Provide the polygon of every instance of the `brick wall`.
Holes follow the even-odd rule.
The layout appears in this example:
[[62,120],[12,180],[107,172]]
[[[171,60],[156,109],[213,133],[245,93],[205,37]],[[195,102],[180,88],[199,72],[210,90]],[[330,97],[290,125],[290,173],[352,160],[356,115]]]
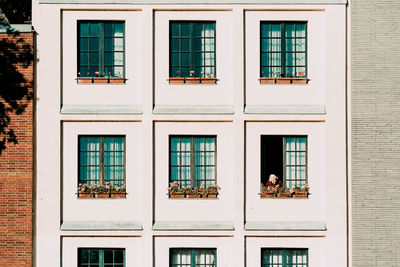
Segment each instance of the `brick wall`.
[[[24,112],[18,115],[14,113],[10,114],[11,122],[9,126],[14,129],[18,140],[18,144],[7,143],[7,149],[3,151],[0,156],[0,266],[32,266],[33,216],[33,111],[33,100],[25,101],[27,106]],[[17,35],[4,33],[0,33],[0,41],[6,39],[12,42],[17,42],[18,38],[24,41],[18,43],[18,48],[22,51],[23,44],[29,44],[32,52],[33,50],[34,34],[30,32],[28,33],[21,33]],[[29,91],[32,92],[33,72],[33,62],[27,68],[21,64],[16,64],[18,70],[29,83]],[[0,94],[0,101],[4,101]]]
[[352,260],[353,266],[400,266],[400,67],[400,0],[353,0],[351,10],[352,22],[352,65],[351,69],[352,75],[352,220]]

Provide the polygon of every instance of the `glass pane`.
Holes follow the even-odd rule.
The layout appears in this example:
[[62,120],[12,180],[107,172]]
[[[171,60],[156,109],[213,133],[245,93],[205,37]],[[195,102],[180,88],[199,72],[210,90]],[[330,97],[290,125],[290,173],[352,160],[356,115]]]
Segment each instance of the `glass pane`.
[[88,51],[89,47],[89,43],[88,38],[80,38],[80,48],[79,46],[80,51]]
[[271,37],[271,24],[262,23],[261,26],[261,37]]
[[190,264],[191,262],[191,251],[189,250],[182,250],[181,253],[181,260],[182,258],[181,263],[184,264]]
[[115,38],[114,41],[114,50],[117,51],[124,51],[124,47],[123,40],[125,39],[121,38]]
[[181,67],[181,69],[180,76],[183,77],[189,77],[189,73],[190,69],[189,67]]
[[179,31],[179,23],[170,23],[171,35],[174,36],[180,36]]
[[180,145],[179,138],[175,137],[171,137],[173,138],[170,138],[170,147],[171,151],[179,151],[180,149]]
[[117,152],[113,153],[115,154],[115,163],[113,164],[118,165],[124,165],[124,153],[122,152]]
[[279,39],[271,39],[271,43],[272,51],[276,52],[280,52],[281,50],[281,40]]
[[261,42],[261,51],[269,51],[271,50],[270,43],[270,39],[262,39]]
[[181,65],[186,66],[190,65],[190,54],[188,53],[181,53]]
[[170,176],[171,174],[171,180],[178,180],[180,178],[179,173],[179,168],[177,167],[171,167],[170,172],[171,172]]
[[296,153],[294,152],[287,152],[286,155],[286,165],[296,165]]
[[114,37],[123,37],[124,35],[124,23],[115,23],[114,28]]
[[306,37],[305,30],[306,32],[306,24],[296,24],[296,37]]
[[90,36],[92,37],[96,37],[100,35],[100,30],[99,23],[90,23]]
[[195,253],[195,261],[196,265],[203,264],[207,263],[206,262],[205,255],[203,250],[196,250]]
[[215,167],[206,167],[206,179],[215,179]]
[[286,24],[286,37],[295,37],[295,25],[293,24]]
[[181,23],[181,34],[182,38],[184,36],[186,37],[190,35],[190,30],[189,23]]
[[[89,63],[89,54],[87,53],[80,53],[80,59],[79,57],[80,65],[88,65]],[[83,73],[80,75],[85,76]]]
[[204,39],[200,38],[196,38],[195,41],[195,51],[200,51],[200,52],[204,51]]
[[301,66],[305,66],[306,62],[305,61],[305,53],[296,53],[296,65]]
[[297,145],[296,149],[299,151],[305,151],[306,149],[306,138],[297,138]]
[[80,165],[89,165],[89,152],[80,152]]
[[[189,181],[190,184],[190,167],[181,167],[181,179],[184,180]],[[187,184],[182,184],[182,186],[185,185]]]
[[188,166],[190,166],[191,162],[191,160],[190,153],[188,152],[182,152],[181,155],[181,165]]
[[89,168],[87,167],[80,167],[79,172],[79,178],[85,180],[89,178]]
[[205,159],[204,152],[196,152],[196,165],[205,165]]
[[111,250],[105,250],[104,253],[104,263],[113,263],[113,251]]
[[115,144],[115,151],[124,151],[125,137],[116,137],[114,138]]
[[99,263],[99,251],[97,250],[91,250],[90,253],[90,263]]
[[191,142],[191,138],[181,138],[181,151],[190,151]]
[[106,66],[113,66],[114,64],[114,54],[112,53],[105,53],[104,56],[104,62]]
[[295,151],[295,138],[286,138],[286,151]]
[[[117,77],[123,77],[124,73],[123,71],[123,67],[114,67],[114,76]],[[114,64],[117,65],[117,63],[115,60]]]
[[209,165],[215,165],[215,153],[213,152],[206,152],[206,164]]
[[286,66],[295,66],[294,57],[294,53],[286,53]]
[[79,249],[80,253],[80,263],[89,263],[89,253],[87,249]]
[[104,164],[107,165],[114,165],[114,153],[112,152],[104,152]]
[[295,51],[295,47],[296,41],[295,39],[286,39],[286,51],[289,52]]
[[306,40],[304,39],[296,39],[296,51],[299,52],[305,52],[306,44]]
[[214,37],[215,35],[215,23],[205,23],[205,37]]
[[114,138],[113,138],[108,137],[104,138],[104,150],[107,151],[114,151]]
[[182,51],[189,52],[189,39],[187,38],[185,39],[181,39],[181,48],[180,50]]
[[204,151],[205,147],[204,140],[204,138],[195,138],[195,145],[196,151]]
[[179,66],[180,65],[179,62],[179,57],[180,53],[171,53],[171,65],[175,66]]
[[99,165],[100,153],[98,152],[91,152],[90,155],[90,165]]
[[281,37],[281,25],[279,24],[272,24],[272,37]]
[[198,37],[204,37],[205,34],[204,29],[204,24],[202,23],[195,23],[195,36]]
[[109,180],[114,178],[113,172],[114,174],[113,167],[111,166],[105,166],[104,169],[104,179]]
[[117,166],[115,167],[114,168],[114,179],[123,180],[124,178],[124,167],[122,166]]
[[205,179],[205,168],[203,167],[196,167],[196,174],[195,178],[198,180],[202,180]]
[[262,53],[261,56],[261,65],[263,66],[267,66],[271,65],[270,58],[270,53]]
[[216,50],[214,48],[214,39],[206,39],[204,40],[205,44],[205,51],[212,51]]
[[107,37],[113,37],[114,33],[113,32],[113,24],[111,23],[104,23],[104,36]]
[[301,153],[297,153],[298,157],[298,165],[305,165],[306,163],[306,153],[304,152],[299,152]]
[[171,264],[180,264],[180,259],[181,259],[180,257],[179,250],[174,250],[176,249],[172,250],[171,251]]
[[114,263],[124,263],[124,250],[122,249],[117,249],[119,250],[115,250],[114,253]]
[[179,152],[171,152],[170,157],[170,164],[175,166],[179,164],[179,160],[180,154]]
[[123,65],[123,52],[115,52],[114,55],[114,65]]
[[93,66],[95,66],[99,65],[99,57],[98,53],[90,53],[89,56],[89,64]]
[[296,67],[297,76],[300,77],[304,77],[306,76],[305,67]]
[[170,46],[171,51],[177,51],[181,50],[179,48],[179,41],[180,39],[175,38],[171,38],[171,48]]
[[85,37],[89,36],[89,24],[87,23],[80,23],[79,26],[79,36],[82,37],[87,36]]

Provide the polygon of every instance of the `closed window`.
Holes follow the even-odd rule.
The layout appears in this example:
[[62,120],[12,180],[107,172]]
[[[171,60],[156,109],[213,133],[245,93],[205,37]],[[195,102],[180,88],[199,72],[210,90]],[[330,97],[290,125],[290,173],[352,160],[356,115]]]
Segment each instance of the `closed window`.
[[125,136],[79,136],[79,184],[95,185],[103,185],[109,183],[117,187],[123,187],[125,184]]
[[121,248],[78,248],[78,267],[125,267],[125,249]]
[[205,186],[215,185],[216,179],[216,136],[170,136],[170,182],[177,181],[180,186],[200,187],[204,183]]
[[261,267],[304,267],[308,266],[308,249],[291,249],[269,248],[263,248],[261,251]]
[[202,248],[191,248],[193,249],[185,248],[174,248],[170,250],[170,267],[217,267],[216,260],[216,249]]
[[306,186],[307,182],[307,136],[280,136],[266,135],[261,137],[261,181],[263,184],[267,184],[270,175],[273,174],[278,177],[278,184],[282,183],[285,188],[302,187]]
[[260,77],[270,77],[307,78],[307,22],[261,22],[260,29],[260,50]]
[[78,21],[78,77],[125,77],[125,24],[124,22],[110,21]]
[[203,21],[170,21],[170,77],[201,77],[212,78],[216,77],[215,59],[216,55],[215,41],[216,37],[215,22]]

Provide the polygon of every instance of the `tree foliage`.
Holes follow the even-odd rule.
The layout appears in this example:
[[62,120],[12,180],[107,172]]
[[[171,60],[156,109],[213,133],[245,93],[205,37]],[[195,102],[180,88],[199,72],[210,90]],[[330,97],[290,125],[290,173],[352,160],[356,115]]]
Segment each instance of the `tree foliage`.
[[5,15],[6,15],[8,19],[10,24],[20,24],[27,23],[31,22],[31,15],[32,1],[30,0],[0,0],[0,7]]

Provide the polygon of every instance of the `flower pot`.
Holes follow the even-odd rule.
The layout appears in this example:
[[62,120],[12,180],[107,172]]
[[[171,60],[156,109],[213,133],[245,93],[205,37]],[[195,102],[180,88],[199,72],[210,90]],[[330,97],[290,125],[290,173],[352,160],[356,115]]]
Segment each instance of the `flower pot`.
[[91,193],[78,193],[78,198],[94,198],[94,195]]
[[92,83],[92,78],[90,77],[78,77],[77,80],[78,83]]
[[260,78],[260,83],[263,84],[273,84],[275,83],[275,79],[273,78]]
[[182,192],[177,192],[173,193],[170,193],[170,198],[185,198],[185,194]]
[[126,198],[126,193],[111,193],[110,196],[112,198]]
[[294,84],[307,84],[308,82],[308,80],[306,79],[293,79],[292,82]]
[[308,193],[295,193],[293,196],[293,198],[308,198]]
[[169,83],[172,84],[183,84],[185,82],[184,78],[180,77],[175,77],[177,78],[169,78]]
[[291,79],[286,79],[288,78],[284,79],[286,78],[277,78],[276,81],[277,84],[289,84],[291,83]]
[[125,78],[119,77],[110,77],[109,79],[110,83],[118,83],[120,84],[125,83]]
[[108,77],[94,77],[93,79],[94,83],[108,83]]
[[278,193],[277,196],[279,198],[291,198],[292,197],[291,193]]
[[108,193],[96,193],[96,198],[109,198],[110,194]]
[[199,84],[200,82],[200,78],[185,78],[186,83],[189,84]]
[[186,196],[189,198],[199,198],[202,196],[199,194],[190,194]]
[[217,198],[217,195],[215,194],[209,194],[208,193],[207,198]]
[[261,198],[275,198],[275,193],[262,193],[260,194]]
[[216,78],[202,78],[200,79],[201,83],[208,84],[215,84],[217,80]]

